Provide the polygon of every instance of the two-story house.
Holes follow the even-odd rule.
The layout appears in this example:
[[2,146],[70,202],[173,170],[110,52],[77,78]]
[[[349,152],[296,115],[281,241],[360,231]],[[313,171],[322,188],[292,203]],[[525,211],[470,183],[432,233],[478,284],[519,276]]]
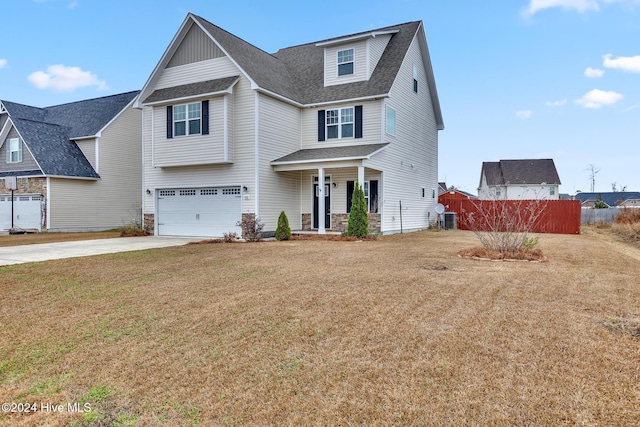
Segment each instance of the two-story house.
[[346,228],[355,181],[363,184],[372,231],[385,233],[426,228],[434,218],[433,207],[437,202],[438,131],[444,127],[422,21],[411,22],[282,49],[271,55],[196,15],[188,14],[137,98],[135,105],[143,111],[144,204],[145,224],[158,235],[220,236],[226,232],[240,232],[236,224],[245,217],[260,217],[266,232],[275,230],[279,213],[284,210],[293,230],[342,231]]
[[483,162],[478,190],[478,198],[492,200],[513,200],[536,199],[559,200],[559,187],[561,183],[553,159],[518,159],[516,160],[501,160],[497,162]]
[[42,108],[0,100],[0,230],[18,228],[42,231],[83,231],[113,229],[140,219],[142,191],[141,150],[141,112],[131,106],[139,91],[125,93]]

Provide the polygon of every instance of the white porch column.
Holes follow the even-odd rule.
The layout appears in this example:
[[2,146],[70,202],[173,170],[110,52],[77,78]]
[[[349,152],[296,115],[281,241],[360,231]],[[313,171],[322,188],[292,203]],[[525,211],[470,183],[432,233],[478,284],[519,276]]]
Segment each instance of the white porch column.
[[364,166],[358,166],[358,179],[359,185],[363,188],[364,188],[365,176],[365,170]]
[[318,220],[318,234],[326,234],[325,223],[325,176],[323,168],[319,168],[318,171]]

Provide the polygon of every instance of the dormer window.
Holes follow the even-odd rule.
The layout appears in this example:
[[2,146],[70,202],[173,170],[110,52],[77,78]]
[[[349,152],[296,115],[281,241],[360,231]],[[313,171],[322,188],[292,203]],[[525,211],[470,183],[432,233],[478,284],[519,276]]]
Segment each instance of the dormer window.
[[338,62],[338,76],[350,75],[354,75],[354,48],[351,49],[341,50],[337,52]]

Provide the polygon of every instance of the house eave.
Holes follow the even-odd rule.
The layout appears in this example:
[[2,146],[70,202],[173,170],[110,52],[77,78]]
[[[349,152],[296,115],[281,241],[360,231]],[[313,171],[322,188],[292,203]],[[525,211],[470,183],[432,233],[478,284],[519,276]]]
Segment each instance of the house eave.
[[233,93],[233,85],[227,89],[219,91],[211,92],[188,96],[169,99],[162,100],[146,103],[141,103],[142,106],[153,106],[165,104],[173,104],[197,98],[207,98],[225,95]]
[[313,103],[304,104],[304,107],[309,108],[322,107],[320,106],[332,105],[340,103],[347,103],[377,100],[390,97],[388,93],[372,95],[354,98],[342,99],[336,99],[336,100]]
[[339,38],[322,42],[316,43],[315,46],[320,47],[330,46],[343,44],[347,43],[376,37],[382,35],[396,34],[400,30],[388,30],[384,31],[374,31],[351,36],[347,37]]

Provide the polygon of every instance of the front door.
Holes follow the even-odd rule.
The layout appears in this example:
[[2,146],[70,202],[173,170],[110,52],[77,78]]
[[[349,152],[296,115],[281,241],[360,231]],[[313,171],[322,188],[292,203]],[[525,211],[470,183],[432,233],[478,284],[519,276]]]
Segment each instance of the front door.
[[[326,183],[325,186],[325,212],[324,216],[325,220],[325,229],[331,229],[330,204],[330,184]],[[314,204],[313,227],[315,229],[319,228],[318,199],[318,183],[314,183]]]

